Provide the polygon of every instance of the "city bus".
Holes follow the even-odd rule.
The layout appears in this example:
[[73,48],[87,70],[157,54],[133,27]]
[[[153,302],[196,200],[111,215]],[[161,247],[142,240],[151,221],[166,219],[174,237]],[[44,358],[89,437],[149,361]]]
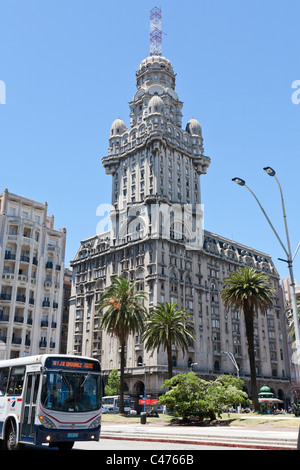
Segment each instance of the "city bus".
[[[112,396],[106,396],[102,398],[102,404],[103,408],[113,407],[118,408],[119,408],[120,400],[120,395],[116,395]],[[124,413],[128,412],[129,413],[131,409],[132,411],[133,405],[133,404],[130,399],[130,395],[124,395]]]
[[103,392],[103,385],[99,361],[86,357],[44,354],[0,361],[0,443],[5,450],[16,450],[22,448],[24,444],[39,445],[46,443],[61,450],[70,450],[73,446],[75,441],[98,441],[100,437],[101,417],[101,403]]

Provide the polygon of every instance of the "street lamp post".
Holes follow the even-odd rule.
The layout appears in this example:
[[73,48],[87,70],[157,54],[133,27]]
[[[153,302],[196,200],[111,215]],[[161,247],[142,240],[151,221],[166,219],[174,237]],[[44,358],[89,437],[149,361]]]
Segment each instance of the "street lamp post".
[[144,366],[145,370],[144,368],[144,412],[146,412],[146,364],[144,363],[138,363],[139,366]]
[[246,185],[245,181],[240,178],[234,178],[231,180],[241,186],[245,186],[253,196],[257,202],[264,215],[272,229],[275,235],[283,249],[287,257],[286,261],[278,257],[278,259],[287,263],[288,265],[290,277],[291,294],[293,317],[294,323],[296,344],[297,360],[298,366],[300,366],[300,339],[299,322],[296,297],[294,276],[293,271],[293,262],[298,250],[300,246],[300,242],[297,248],[293,256],[292,256],[286,215],[285,206],[282,189],[275,172],[271,167],[264,167],[264,169],[268,175],[274,177],[279,187],[281,196],[282,208],[285,226],[286,235],[287,241],[287,249],[285,246],[279,236],[270,220],[257,197],[250,188]]
[[[221,351],[221,353],[226,354],[230,359],[235,367],[237,371],[237,377],[239,380],[239,369],[236,361],[234,356],[232,352],[225,351]],[[241,405],[239,404],[237,410],[239,414],[241,410]]]

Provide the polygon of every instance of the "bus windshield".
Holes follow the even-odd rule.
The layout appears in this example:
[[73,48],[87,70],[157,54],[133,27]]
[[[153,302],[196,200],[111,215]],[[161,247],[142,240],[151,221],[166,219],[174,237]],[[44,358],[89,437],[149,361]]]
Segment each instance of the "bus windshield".
[[44,407],[50,410],[65,412],[85,412],[98,410],[101,406],[101,379],[99,374],[94,374],[91,372],[84,373],[61,370],[59,371],[48,371],[43,373],[43,382],[41,402]]

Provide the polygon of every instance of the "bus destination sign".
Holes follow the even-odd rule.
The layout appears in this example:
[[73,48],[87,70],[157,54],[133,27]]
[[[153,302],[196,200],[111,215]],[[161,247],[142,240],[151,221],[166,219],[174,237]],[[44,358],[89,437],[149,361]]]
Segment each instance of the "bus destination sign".
[[68,359],[56,357],[47,357],[45,364],[46,368],[51,369],[64,369],[73,370],[96,371],[100,371],[99,364],[95,361],[90,361],[80,358],[77,359],[73,358]]

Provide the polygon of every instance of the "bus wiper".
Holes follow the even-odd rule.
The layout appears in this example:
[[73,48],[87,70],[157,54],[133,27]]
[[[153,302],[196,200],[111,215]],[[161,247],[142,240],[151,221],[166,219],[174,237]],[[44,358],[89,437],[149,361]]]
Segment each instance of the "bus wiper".
[[64,383],[67,386],[65,387],[71,388],[71,385],[67,377],[66,376],[64,371],[60,370],[59,371],[59,372],[62,377],[62,379]]
[[80,388],[83,387],[88,378],[90,377],[91,373],[92,372],[87,372],[89,373],[85,376],[84,380],[80,386]]

